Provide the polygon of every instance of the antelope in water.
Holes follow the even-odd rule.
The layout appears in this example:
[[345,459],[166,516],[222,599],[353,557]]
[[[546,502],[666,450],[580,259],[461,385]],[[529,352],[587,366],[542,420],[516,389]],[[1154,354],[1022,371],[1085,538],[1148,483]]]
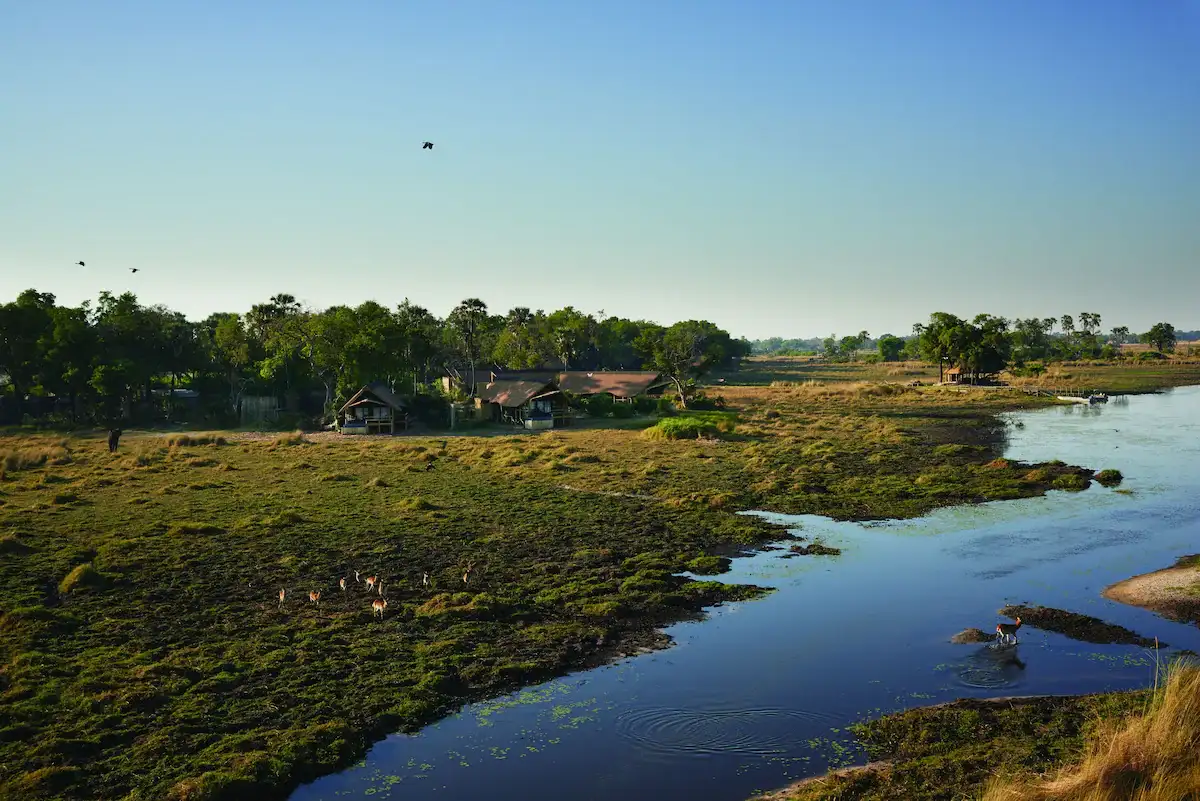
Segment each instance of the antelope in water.
[[996,629],[998,643],[1006,643],[1017,644],[1016,631],[1023,625],[1019,616],[1015,618],[1015,623],[998,623]]
[[373,616],[378,615],[382,620],[387,604],[387,600],[382,598],[372,601]]
[[319,610],[319,603],[321,595],[321,591],[310,591],[309,596],[310,602],[314,602]]

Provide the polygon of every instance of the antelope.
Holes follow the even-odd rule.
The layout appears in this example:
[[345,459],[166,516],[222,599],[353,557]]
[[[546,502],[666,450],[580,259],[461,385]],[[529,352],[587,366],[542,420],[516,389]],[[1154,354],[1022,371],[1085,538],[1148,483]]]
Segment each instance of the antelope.
[[280,589],[278,595],[279,605],[282,606],[284,602],[286,593],[286,589]]
[[365,578],[366,587],[368,591],[375,589],[378,577],[376,576],[371,576]]
[[346,578],[342,577],[339,581],[339,586],[342,591],[345,592],[347,591],[347,585]]
[[377,615],[382,619],[385,610],[387,606],[387,600],[382,598],[374,600],[372,603],[373,615]]
[[320,591],[310,591],[309,596],[310,601],[316,604],[319,610],[319,604],[321,593]]
[[470,575],[473,569],[474,565],[474,559],[468,563],[464,572],[462,578],[464,585],[468,583]]
[[1002,643],[1006,643],[1017,644],[1016,631],[1023,625],[1019,616],[1015,618],[1015,623],[999,623],[996,628],[997,640]]
[[431,585],[431,581],[430,576],[427,572],[423,572],[422,583],[423,588],[429,588]]
[[357,570],[354,571],[355,575],[355,579],[356,583],[361,583],[360,572]]

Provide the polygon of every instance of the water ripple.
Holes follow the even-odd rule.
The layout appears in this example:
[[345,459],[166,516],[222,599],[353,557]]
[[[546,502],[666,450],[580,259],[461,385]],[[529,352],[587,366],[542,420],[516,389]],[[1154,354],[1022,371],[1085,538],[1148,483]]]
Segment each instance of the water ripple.
[[615,727],[618,734],[637,743],[646,753],[662,756],[693,756],[700,757],[724,753],[735,753],[754,756],[769,756],[783,754],[795,746],[795,731],[804,731],[796,723],[818,721],[833,727],[838,719],[836,715],[812,711],[779,709],[692,709],[642,708],[626,711],[616,718]]
[[1002,648],[998,649],[988,646],[984,646],[955,666],[954,672],[959,685],[972,688],[985,689],[995,689],[1015,686],[1020,683],[1026,663],[1020,660],[1016,649]]

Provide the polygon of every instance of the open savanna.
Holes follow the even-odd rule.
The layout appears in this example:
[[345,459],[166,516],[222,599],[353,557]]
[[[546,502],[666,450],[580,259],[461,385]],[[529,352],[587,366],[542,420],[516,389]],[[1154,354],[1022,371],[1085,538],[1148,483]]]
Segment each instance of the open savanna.
[[[862,384],[727,388],[730,413],[699,413],[631,426],[491,437],[381,438],[132,433],[112,455],[98,436],[10,435],[0,442],[0,798],[278,799],[302,781],[359,759],[370,742],[393,730],[413,730],[462,704],[655,642],[655,626],[695,614],[708,604],[762,593],[758,588],[684,579],[677,572],[720,573],[730,549],[781,537],[779,530],[734,510],[756,508],[857,518],[908,517],[944,505],[1084,488],[1097,466],[1019,465],[999,458],[1001,431],[994,412],[1048,402],[1018,393],[968,393]],[[387,605],[383,621],[372,619],[371,595],[354,580],[354,571],[381,577]]]

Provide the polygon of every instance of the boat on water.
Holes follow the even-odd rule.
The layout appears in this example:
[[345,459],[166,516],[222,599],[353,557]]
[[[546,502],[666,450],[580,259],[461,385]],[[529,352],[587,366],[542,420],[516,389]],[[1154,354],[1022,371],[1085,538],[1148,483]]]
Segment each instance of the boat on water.
[[1096,394],[1092,394],[1088,396],[1088,401],[1090,404],[1101,403],[1108,403],[1108,396],[1104,393],[1098,393]]

